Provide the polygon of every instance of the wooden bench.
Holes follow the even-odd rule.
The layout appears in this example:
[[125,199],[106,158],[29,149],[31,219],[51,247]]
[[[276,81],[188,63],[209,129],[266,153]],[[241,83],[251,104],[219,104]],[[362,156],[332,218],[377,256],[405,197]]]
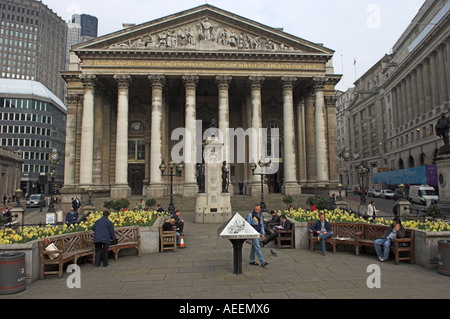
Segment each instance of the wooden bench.
[[162,224],[159,228],[160,238],[160,252],[163,252],[167,250],[173,250],[175,253],[177,249],[177,232],[175,231],[163,231],[163,229]]
[[[391,244],[390,251],[394,253],[396,265],[402,260],[406,261],[410,261],[411,265],[415,263],[414,256],[414,230],[410,229],[406,229],[405,238],[397,238],[393,244]],[[361,248],[366,247],[374,247],[374,241],[384,235],[388,228],[388,226],[368,224],[364,226],[364,231],[360,233],[357,238],[356,247],[356,252],[358,256]],[[404,252],[407,256],[402,256]]]
[[115,228],[115,235],[119,242],[115,245],[110,245],[108,249],[109,251],[113,251],[115,255],[115,261],[119,260],[118,259],[119,250],[131,248],[136,248],[138,253],[139,258],[141,255],[141,242],[139,228],[138,226],[129,226],[125,227]]
[[[278,249],[285,248],[289,248],[293,249],[295,240],[294,239],[295,230],[295,226],[294,222],[291,222],[291,229],[289,230],[279,230],[278,233],[278,237],[276,238],[278,246]],[[285,242],[284,244],[282,243]]]
[[[41,270],[39,278],[44,279],[46,274],[58,274],[61,279],[63,275],[63,267],[65,263],[69,262],[76,264],[78,259],[82,257],[95,255],[90,236],[88,232],[81,232],[83,233],[78,233],[62,235],[48,238],[56,246],[57,250],[51,251],[45,251],[46,246],[44,240],[39,241],[40,261]],[[58,265],[58,271],[46,271],[45,266],[48,265]],[[57,257],[53,259],[49,258],[49,255],[52,255],[57,253]]]
[[[336,253],[337,245],[344,244],[355,246],[356,254],[358,256],[362,247],[374,247],[374,241],[377,239],[382,237],[389,227],[389,226],[369,224],[337,223],[330,223],[334,234],[333,237],[327,238],[325,242],[330,243],[333,247],[333,252]],[[406,229],[405,238],[398,238],[391,247],[391,252],[393,252],[395,256],[396,265],[402,260],[408,260],[412,263],[414,263],[414,230],[410,229]],[[313,251],[315,243],[320,242],[311,229],[312,225],[316,222],[308,222],[309,236],[310,250]],[[400,253],[408,253],[408,256],[400,256]]]
[[[325,242],[331,244],[333,248],[333,253],[336,253],[337,247],[338,245],[343,244],[352,245],[356,247],[356,243],[357,237],[364,229],[364,224],[344,223],[330,223],[334,236],[326,239],[325,238]],[[309,237],[310,249],[311,253],[314,249],[314,244],[319,242],[317,235],[311,229],[315,222],[313,221],[308,223]]]
[[[46,274],[58,274],[60,279],[62,277],[64,264],[69,262],[76,264],[78,259],[82,257],[91,257],[94,264],[95,259],[95,251],[93,241],[94,231],[87,231],[85,232],[75,233],[51,237],[47,238],[56,246],[58,250],[52,251],[45,251],[46,246],[44,240],[39,241],[39,245],[41,269],[41,279],[44,279]],[[116,262],[118,259],[119,251],[123,249],[132,248],[136,248],[139,256],[141,256],[141,243],[139,230],[139,226],[130,226],[124,227],[115,228],[115,235],[118,240],[118,244],[109,246],[108,250],[114,252]],[[45,265],[58,265],[58,271],[45,271]],[[52,255],[56,253],[58,257],[54,259],[49,258],[49,255]]]

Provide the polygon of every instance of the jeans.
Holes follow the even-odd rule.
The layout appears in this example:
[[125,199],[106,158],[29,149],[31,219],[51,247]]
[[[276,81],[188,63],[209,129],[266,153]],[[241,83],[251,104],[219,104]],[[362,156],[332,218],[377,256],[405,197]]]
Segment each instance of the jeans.
[[253,239],[252,240],[252,247],[251,249],[249,262],[252,263],[256,262],[255,261],[255,253],[261,263],[264,263],[264,258],[261,251],[259,240],[259,238],[255,238]]
[[103,265],[105,268],[108,264],[108,259],[109,251],[108,253],[109,244],[103,243],[95,243],[95,266],[100,266],[100,262],[103,261]]
[[326,253],[325,239],[326,239],[334,235],[335,234],[332,231],[328,232],[326,233],[328,234],[324,234],[321,232],[317,235],[320,236],[322,240],[320,241],[321,243],[322,252]]
[[[378,257],[381,257],[386,260],[388,259],[390,250],[390,240],[386,238],[379,238],[381,239],[376,239],[374,242],[374,246]],[[384,249],[382,253],[381,246],[382,245],[384,245]]]

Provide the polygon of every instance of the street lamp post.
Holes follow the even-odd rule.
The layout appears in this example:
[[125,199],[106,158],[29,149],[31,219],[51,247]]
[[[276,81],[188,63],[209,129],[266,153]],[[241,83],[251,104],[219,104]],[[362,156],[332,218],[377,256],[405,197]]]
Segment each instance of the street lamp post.
[[[169,162],[169,174],[164,174],[167,168],[166,164],[165,163],[163,158],[161,164],[159,167],[161,174],[162,177],[166,176],[170,177],[170,201],[168,209],[169,213],[173,215],[175,212],[175,207],[173,201],[173,178],[174,176],[181,177],[181,174],[184,169],[184,165],[182,163],[178,164],[176,164],[172,161]],[[174,174],[174,168],[176,168],[176,172]]]
[[260,160],[258,163],[258,164],[261,168],[261,173],[255,173],[257,166],[255,163],[251,163],[250,166],[250,168],[252,171],[253,176],[257,175],[261,176],[261,201],[260,205],[261,209],[261,212],[266,212],[266,206],[264,198],[264,176],[268,174],[265,174],[262,168],[269,167],[272,163],[271,159],[269,162],[265,163]]
[[364,177],[365,179],[366,172],[367,174],[369,170],[368,169],[364,164],[361,164],[358,169],[358,174],[360,175],[361,183],[361,190],[360,205],[367,205],[365,194]]

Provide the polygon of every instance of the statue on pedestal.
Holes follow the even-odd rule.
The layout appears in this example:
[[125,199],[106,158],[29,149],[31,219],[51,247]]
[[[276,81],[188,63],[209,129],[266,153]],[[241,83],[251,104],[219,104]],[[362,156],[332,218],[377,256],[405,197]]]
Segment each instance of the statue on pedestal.
[[435,130],[436,130],[436,134],[443,139],[445,146],[449,146],[450,145],[449,140],[450,120],[450,118],[443,113],[442,113],[441,117],[438,121]]
[[205,193],[205,167],[203,163],[199,163],[201,164],[197,164],[197,173],[196,171],[197,184],[199,189],[198,193]]
[[226,161],[223,162],[222,171],[222,193],[228,193],[229,183],[229,172],[226,166]]

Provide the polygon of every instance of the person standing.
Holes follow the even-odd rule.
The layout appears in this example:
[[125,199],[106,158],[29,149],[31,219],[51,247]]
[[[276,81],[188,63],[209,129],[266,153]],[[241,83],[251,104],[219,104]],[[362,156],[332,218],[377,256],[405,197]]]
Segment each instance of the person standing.
[[108,249],[111,241],[115,239],[114,225],[109,219],[110,212],[106,210],[103,214],[103,217],[96,221],[92,229],[94,232],[94,236],[93,240],[95,247],[95,266],[99,268],[101,260],[103,263],[103,267],[108,267]]
[[368,205],[367,212],[367,219],[369,222],[373,222],[375,220],[377,213],[377,211],[375,205],[375,201],[370,201],[372,202]]
[[[263,225],[263,220],[261,211],[260,204],[256,204],[252,213],[247,216],[247,222],[260,234],[262,239],[265,240],[265,233]],[[257,256],[260,262],[262,267],[266,267],[268,264],[264,259],[264,257],[261,251],[260,243],[259,242],[259,238],[253,238],[252,241],[252,246],[249,259],[249,265],[258,265],[255,260],[256,256]]]

